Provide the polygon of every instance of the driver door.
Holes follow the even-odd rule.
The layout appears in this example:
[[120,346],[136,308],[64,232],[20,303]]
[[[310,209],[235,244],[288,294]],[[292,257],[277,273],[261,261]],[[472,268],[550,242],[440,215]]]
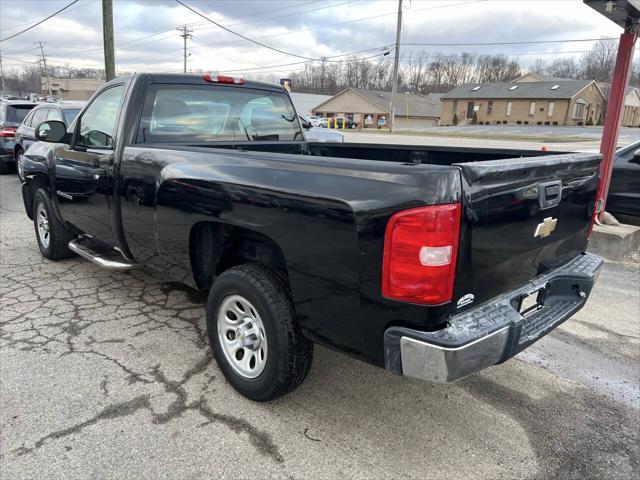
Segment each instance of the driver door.
[[113,184],[114,140],[120,108],[125,88],[124,85],[116,85],[106,89],[96,96],[77,122],[72,144],[56,149],[55,162],[55,192],[61,214],[64,220],[82,231],[95,237],[99,240],[108,244],[114,244],[114,239],[110,219],[110,204],[113,200]]

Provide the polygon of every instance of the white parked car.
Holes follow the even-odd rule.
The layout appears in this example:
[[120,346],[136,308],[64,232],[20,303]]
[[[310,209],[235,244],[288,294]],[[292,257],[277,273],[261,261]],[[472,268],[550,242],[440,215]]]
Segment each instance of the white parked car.
[[298,114],[302,125],[305,131],[304,134],[306,140],[310,142],[333,142],[344,143],[344,137],[342,133],[338,131],[314,126],[310,119],[304,115]]

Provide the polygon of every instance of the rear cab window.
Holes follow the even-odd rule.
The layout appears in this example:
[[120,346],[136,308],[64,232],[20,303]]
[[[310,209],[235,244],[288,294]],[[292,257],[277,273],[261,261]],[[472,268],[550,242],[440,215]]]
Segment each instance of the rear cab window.
[[8,104],[4,110],[4,114],[2,120],[9,122],[18,123],[22,123],[25,118],[30,111],[35,107],[33,105]]
[[233,87],[213,85],[192,85],[156,84],[149,88],[137,136],[137,143],[153,142],[170,143],[184,142],[267,141],[303,141],[297,118],[289,97],[283,92],[272,91],[265,89],[246,87]]

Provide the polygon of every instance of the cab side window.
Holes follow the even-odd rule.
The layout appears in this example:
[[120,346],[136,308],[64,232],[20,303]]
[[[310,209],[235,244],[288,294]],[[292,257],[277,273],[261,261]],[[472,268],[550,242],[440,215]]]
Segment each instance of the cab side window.
[[124,85],[118,85],[104,91],[95,98],[78,121],[76,145],[92,148],[104,148],[108,149],[113,148],[113,137],[115,130],[118,114],[124,91]]

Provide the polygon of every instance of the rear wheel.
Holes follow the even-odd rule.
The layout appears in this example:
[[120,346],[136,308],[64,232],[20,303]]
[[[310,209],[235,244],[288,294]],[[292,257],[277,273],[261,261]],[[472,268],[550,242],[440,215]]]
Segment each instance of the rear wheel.
[[247,264],[231,268],[218,277],[210,291],[207,306],[207,323],[209,340],[216,360],[226,379],[242,395],[256,401],[268,401],[290,392],[300,385],[308,373],[312,360],[313,344],[303,336],[296,321],[294,309],[287,289],[282,279],[272,270],[259,264]]
[[72,251],[68,248],[68,244],[74,237],[64,224],[58,220],[53,210],[52,202],[47,194],[43,189],[39,189],[34,196],[33,212],[34,226],[39,248],[44,257],[51,260],[56,260],[68,258],[74,255]]

